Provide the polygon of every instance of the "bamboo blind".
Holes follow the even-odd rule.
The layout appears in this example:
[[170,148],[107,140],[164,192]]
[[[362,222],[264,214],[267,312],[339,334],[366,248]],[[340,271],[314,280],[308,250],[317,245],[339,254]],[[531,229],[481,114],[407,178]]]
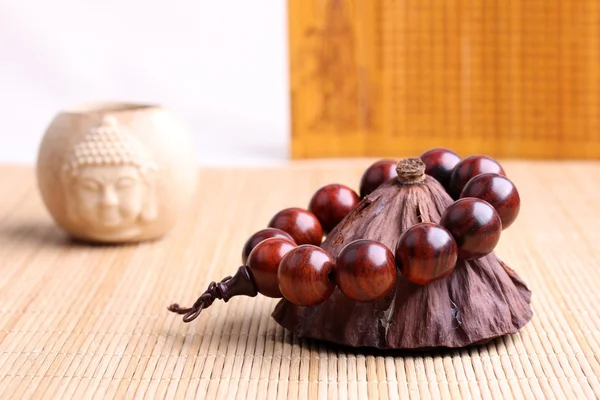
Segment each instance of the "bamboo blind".
[[428,148],[440,146],[450,147],[462,154],[483,153],[499,157],[554,158],[600,158],[600,1],[590,0],[289,0],[290,77],[293,157],[397,156],[418,154]]

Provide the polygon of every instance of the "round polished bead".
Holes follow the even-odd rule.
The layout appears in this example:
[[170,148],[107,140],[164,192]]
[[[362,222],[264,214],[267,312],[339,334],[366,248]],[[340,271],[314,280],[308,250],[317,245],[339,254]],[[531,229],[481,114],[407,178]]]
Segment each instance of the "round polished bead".
[[423,153],[420,157],[426,166],[425,173],[436,179],[446,190],[449,186],[451,174],[454,168],[461,160],[460,156],[451,150],[443,148],[434,148]]
[[249,255],[247,265],[250,270],[254,282],[257,288],[258,292],[268,297],[278,298],[282,297],[278,283],[277,272],[280,262],[287,253],[296,247],[294,243],[286,239],[280,238],[269,238],[258,243]]
[[400,238],[396,248],[395,256],[397,265],[404,277],[411,282],[422,285],[442,279],[450,274],[456,266],[458,249],[454,239],[448,230],[439,225],[431,223],[419,223],[406,230]]
[[360,201],[359,196],[350,188],[344,185],[338,184],[330,184],[319,189],[313,196],[310,201],[309,210],[318,218],[325,233],[330,232]]
[[466,158],[459,162],[455,167],[452,172],[448,189],[449,193],[454,199],[458,199],[464,187],[468,181],[478,175],[486,173],[494,173],[502,175],[506,175],[500,164],[494,160],[486,156],[480,155],[475,155]]
[[458,248],[458,258],[466,260],[480,258],[492,252],[500,239],[502,228],[502,224],[499,216],[495,209],[487,202],[476,198],[468,197],[458,200],[447,208],[441,218],[440,224],[448,230],[453,236],[456,241]]
[[340,252],[337,258],[335,272],[336,283],[344,295],[350,299],[359,302],[373,301],[385,297],[394,287],[396,282],[397,274],[394,256],[386,246],[378,242],[364,239],[360,239],[347,244]]
[[389,160],[380,160],[369,167],[362,176],[360,183],[360,197],[363,198],[372,192],[385,182],[397,176],[396,168],[398,163],[397,161]]
[[324,250],[316,246],[310,245],[302,245],[292,250],[282,259],[278,269],[279,288],[283,296],[292,303],[299,306],[313,306],[321,303],[331,296],[335,288],[335,284],[333,280],[334,264],[333,258]]
[[507,177],[497,174],[483,174],[477,176],[470,180],[464,188],[461,194],[461,198],[468,197],[473,197],[481,199],[487,202],[495,208],[502,222],[502,229],[508,228],[517,218],[520,208],[520,196],[514,184]]
[[243,265],[247,264],[248,257],[249,255],[256,245],[265,240],[274,237],[286,239],[292,242],[294,242],[293,238],[287,233],[279,229],[273,228],[266,228],[255,233],[247,240],[243,248],[242,253],[242,261]]
[[319,245],[321,243],[323,236],[322,226],[316,216],[310,211],[300,208],[287,208],[277,213],[271,220],[268,225],[270,227],[280,229],[288,233],[298,245],[307,244]]

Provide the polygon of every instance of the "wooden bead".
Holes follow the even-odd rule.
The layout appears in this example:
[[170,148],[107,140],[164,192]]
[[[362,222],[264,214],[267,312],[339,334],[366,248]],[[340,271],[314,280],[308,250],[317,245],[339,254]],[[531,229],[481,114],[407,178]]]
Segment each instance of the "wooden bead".
[[337,285],[345,296],[357,302],[364,302],[373,301],[385,297],[395,286],[397,274],[394,256],[386,246],[376,241],[362,239],[351,242],[340,251],[336,263],[335,276]]
[[313,196],[310,201],[309,210],[318,218],[325,233],[330,232],[360,201],[359,196],[350,188],[344,185],[338,184],[330,184],[319,189]]
[[427,151],[420,156],[421,159],[426,165],[425,173],[433,177],[447,190],[449,186],[451,174],[454,168],[461,160],[460,156],[451,150],[443,148],[436,148]]
[[362,176],[360,183],[360,197],[363,198],[372,192],[385,182],[397,176],[396,168],[397,164],[397,161],[389,160],[380,160],[369,167]]
[[320,245],[323,237],[323,229],[317,217],[310,211],[300,208],[287,208],[277,213],[271,220],[268,225],[270,227],[280,229],[288,233],[294,240],[296,244],[300,245],[305,244]]
[[483,174],[477,176],[470,180],[464,188],[461,194],[461,198],[468,197],[474,197],[484,200],[494,207],[500,217],[502,224],[502,229],[508,228],[517,218],[520,208],[520,196],[514,184],[507,177],[497,174]]
[[243,248],[242,253],[242,261],[243,265],[247,265],[247,261],[249,255],[256,245],[264,240],[275,237],[286,239],[292,242],[294,242],[293,238],[287,233],[279,229],[273,228],[266,228],[255,233],[247,240]]
[[299,306],[313,306],[321,303],[331,296],[335,288],[335,284],[333,280],[334,264],[333,258],[324,250],[316,246],[310,245],[303,245],[297,247],[288,253],[282,260],[279,266],[278,273],[279,287],[281,292],[286,299],[292,303]]
[[458,200],[447,208],[442,216],[440,224],[446,228],[453,236],[458,246],[458,257],[466,260],[480,258],[492,252],[499,241],[502,229],[502,224],[499,216],[495,209],[488,203],[483,200],[475,198],[469,197]]
[[400,238],[396,248],[395,256],[398,267],[405,278],[413,283],[424,285],[434,281],[442,279],[447,276],[454,270],[457,260],[458,251],[456,242],[448,230],[439,225],[431,223],[419,223],[406,230]]
[[465,158],[457,164],[452,172],[448,189],[449,193],[454,199],[458,199],[464,187],[468,181],[478,175],[486,173],[494,173],[502,175],[506,175],[500,164],[494,160],[486,156],[480,155],[476,155]]
[[282,297],[278,284],[277,271],[281,260],[287,253],[296,247],[294,243],[286,239],[280,238],[269,238],[258,243],[249,255],[247,265],[250,270],[254,282],[257,288],[258,292],[268,297],[278,298]]

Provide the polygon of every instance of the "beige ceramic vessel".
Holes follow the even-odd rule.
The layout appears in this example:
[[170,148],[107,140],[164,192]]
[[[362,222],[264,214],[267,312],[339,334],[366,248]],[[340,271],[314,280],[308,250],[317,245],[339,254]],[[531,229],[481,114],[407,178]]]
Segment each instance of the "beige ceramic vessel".
[[37,171],[39,189],[47,208],[59,226],[76,238],[92,241],[114,243],[139,241],[158,238],[166,234],[186,211],[196,185],[196,163],[191,136],[181,122],[165,109],[152,105],[117,103],[102,103],[78,106],[59,113],[48,127],[39,149]]

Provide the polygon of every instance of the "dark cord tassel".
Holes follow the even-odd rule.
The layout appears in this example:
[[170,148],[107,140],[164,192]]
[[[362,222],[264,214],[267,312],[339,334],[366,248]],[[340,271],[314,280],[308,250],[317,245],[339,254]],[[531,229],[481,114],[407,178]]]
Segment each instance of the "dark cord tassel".
[[229,276],[224,278],[219,282],[211,282],[206,290],[195,302],[192,307],[184,308],[175,303],[169,306],[168,310],[178,314],[183,315],[183,321],[187,323],[192,321],[198,317],[203,309],[208,308],[217,299],[221,299],[227,302],[231,297],[242,295],[251,297],[255,297],[258,293],[248,268],[242,265],[234,276]]

